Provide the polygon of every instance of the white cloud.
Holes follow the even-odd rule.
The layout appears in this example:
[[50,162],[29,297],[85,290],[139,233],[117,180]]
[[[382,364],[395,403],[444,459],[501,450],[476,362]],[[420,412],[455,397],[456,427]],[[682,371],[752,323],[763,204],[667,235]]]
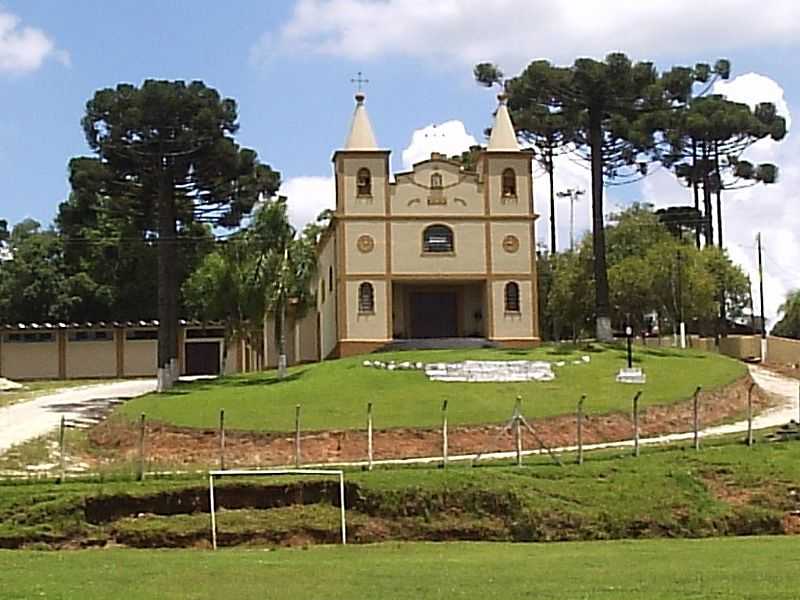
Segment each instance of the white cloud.
[[[773,161],[781,168],[777,184],[766,186],[760,184],[742,189],[726,191],[723,196],[723,224],[724,244],[732,259],[743,267],[752,279],[756,312],[760,312],[758,293],[758,271],[755,237],[760,230],[763,236],[764,258],[765,312],[770,325],[774,324],[778,306],[784,301],[787,292],[800,286],[800,198],[797,191],[800,187],[800,166],[796,158],[800,153],[800,138],[790,134],[780,143],[765,140],[757,142],[743,156],[755,162],[766,160]],[[724,92],[732,100],[754,104],[759,101],[773,101],[780,112],[790,120],[791,116],[781,87],[771,79],[749,72],[714,90]],[[642,198],[658,207],[692,203],[690,191],[679,184],[674,176],[666,170],[661,170],[646,179],[642,187]]]
[[785,117],[787,121],[787,129],[791,127],[791,117],[789,108],[784,96],[784,90],[778,83],[768,77],[755,73],[750,72],[739,76],[729,81],[718,81],[713,88],[714,93],[723,95],[731,101],[744,103],[753,108],[760,102],[772,102],[776,107],[778,114]]
[[27,26],[22,26],[18,17],[0,8],[0,73],[10,73],[15,74],[33,71],[39,68],[47,58],[53,58],[65,65],[69,65],[69,56],[66,51],[57,49],[53,41],[46,33],[39,29]]
[[410,143],[402,152],[403,167],[407,170],[411,168],[413,164],[430,158],[432,152],[442,153],[448,157],[460,154],[471,146],[476,145],[477,141],[472,135],[468,133],[463,123],[457,120],[452,120],[439,124],[433,124],[414,131]]
[[287,179],[280,188],[279,194],[288,197],[288,209],[290,221],[298,230],[302,229],[307,223],[315,221],[320,212],[326,209],[335,209],[335,185],[333,177],[315,176],[300,176]]
[[657,58],[670,53],[684,54],[688,47],[696,54],[734,48],[794,44],[800,31],[800,4],[790,0],[762,0],[756,8],[746,0],[698,3],[692,0],[674,0],[670,2],[642,2],[638,0],[574,0],[559,2],[544,0],[438,0],[434,3],[415,0],[299,0],[287,22],[270,36],[261,40],[254,49],[255,53],[294,52],[311,52],[360,60],[392,55],[421,57],[439,64],[444,60],[459,64],[490,60],[499,62],[511,70],[536,57],[547,57],[557,61],[571,61],[576,56],[599,56],[619,49],[621,43],[634,57]]

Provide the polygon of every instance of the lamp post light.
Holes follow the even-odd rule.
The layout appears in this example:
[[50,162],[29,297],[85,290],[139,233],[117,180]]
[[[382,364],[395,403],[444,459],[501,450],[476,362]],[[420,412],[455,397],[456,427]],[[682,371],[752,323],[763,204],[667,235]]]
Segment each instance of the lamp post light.
[[626,325],[625,332],[627,339],[627,361],[628,369],[632,369],[632,329],[630,325]]

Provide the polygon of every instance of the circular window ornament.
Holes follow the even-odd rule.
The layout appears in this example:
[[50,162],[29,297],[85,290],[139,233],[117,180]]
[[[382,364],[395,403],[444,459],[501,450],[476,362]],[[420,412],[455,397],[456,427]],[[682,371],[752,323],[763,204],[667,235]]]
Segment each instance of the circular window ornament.
[[503,240],[502,245],[504,250],[508,253],[516,253],[519,249],[519,240],[516,236],[512,235],[507,235]]
[[375,244],[374,239],[370,236],[365,234],[360,236],[357,241],[357,247],[359,251],[363,253],[367,253],[371,252],[374,248]]

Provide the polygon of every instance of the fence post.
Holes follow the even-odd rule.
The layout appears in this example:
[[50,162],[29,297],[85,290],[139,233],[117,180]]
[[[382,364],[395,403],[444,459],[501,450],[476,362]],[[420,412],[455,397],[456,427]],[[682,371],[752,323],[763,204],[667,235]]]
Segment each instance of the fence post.
[[60,480],[62,483],[65,479],[65,464],[66,460],[65,453],[65,429],[66,425],[65,421],[65,417],[63,414],[60,421],[59,438],[59,446],[60,468]]
[[577,421],[577,464],[582,465],[583,463],[583,441],[582,437],[583,415],[583,405],[587,395],[582,395],[577,404],[577,413],[576,417]]
[[299,469],[301,462],[300,432],[300,417],[301,405],[297,404],[295,413],[295,467]]
[[144,479],[145,467],[145,442],[146,420],[145,412],[140,414],[140,425],[138,451],[139,457],[137,471],[137,481],[141,481]]
[[633,400],[633,410],[634,432],[634,456],[639,458],[640,452],[640,437],[639,414],[639,400],[642,394],[642,391],[638,391]]
[[756,384],[754,382],[750,384],[748,389],[747,412],[747,419],[748,423],[747,430],[747,436],[746,443],[749,447],[753,445],[753,436],[752,423],[753,419],[752,402],[752,393],[754,388]]
[[224,409],[220,409],[219,426],[219,438],[220,444],[219,453],[219,458],[220,470],[225,470],[225,437],[224,414]]
[[699,428],[699,396],[702,389],[701,385],[696,387],[693,399],[693,423],[694,439],[693,437],[695,451],[699,451],[700,447]]
[[514,415],[514,427],[516,451],[516,462],[517,466],[522,466],[522,448],[521,425],[521,397],[517,396],[515,404]]
[[448,459],[448,419],[447,414],[448,400],[444,399],[442,406],[442,446],[443,468],[447,469]]
[[369,402],[367,408],[367,425],[368,447],[368,469],[370,472],[373,468],[373,418],[372,409],[373,405],[372,402]]

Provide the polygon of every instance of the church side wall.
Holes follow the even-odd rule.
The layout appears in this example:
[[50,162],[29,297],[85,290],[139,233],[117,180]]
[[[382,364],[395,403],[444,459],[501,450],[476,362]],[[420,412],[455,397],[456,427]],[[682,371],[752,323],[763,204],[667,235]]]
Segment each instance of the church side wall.
[[334,350],[338,344],[337,321],[337,289],[340,284],[340,275],[338,271],[336,260],[336,231],[325,240],[319,256],[319,278],[317,290],[317,312],[319,316],[319,334],[320,354],[322,359],[327,358]]

